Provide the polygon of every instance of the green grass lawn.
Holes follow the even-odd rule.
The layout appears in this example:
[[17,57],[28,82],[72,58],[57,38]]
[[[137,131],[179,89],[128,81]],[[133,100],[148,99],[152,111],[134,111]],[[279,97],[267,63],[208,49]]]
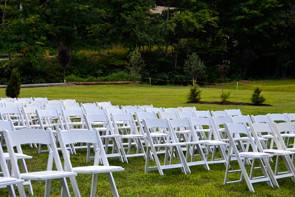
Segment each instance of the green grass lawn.
[[[134,158],[129,160],[128,164],[110,159],[110,163],[114,165],[120,165],[124,167],[126,171],[114,174],[118,189],[121,196],[247,196],[294,196],[295,190],[295,184],[289,179],[279,180],[280,189],[273,189],[264,183],[256,184],[255,187],[256,193],[252,194],[248,191],[245,183],[227,185],[223,185],[224,172],[225,168],[224,165],[212,165],[210,171],[206,171],[202,166],[191,167],[192,174],[188,175],[184,175],[178,170],[165,171],[165,176],[160,176],[156,171],[148,174],[144,173],[144,158]],[[21,97],[47,97],[51,99],[59,99],[74,98],[82,102],[105,101],[110,101],[114,104],[127,105],[153,104],[155,106],[169,107],[186,106],[192,106],[192,104],[186,104],[186,98],[190,87],[176,86],[160,86],[134,85],[98,85],[96,86],[77,86],[61,87],[39,88],[27,88],[21,90]],[[285,80],[281,81],[268,81],[240,82],[238,90],[235,83],[229,83],[224,85],[224,91],[231,91],[231,101],[237,101],[248,102],[255,87],[261,87],[267,103],[273,105],[269,107],[241,106],[228,106],[197,104],[196,107],[202,110],[206,109],[215,110],[230,108],[238,108],[242,109],[243,113],[256,114],[275,112],[295,112],[295,80]],[[202,87],[202,99],[205,101],[220,101],[221,87],[219,84],[218,86]],[[99,177],[98,196],[111,196],[110,188],[106,177],[103,175]],[[90,195],[90,176],[78,176],[78,182],[83,197]],[[37,169],[45,166],[46,154],[41,154],[41,158],[29,162],[29,168]],[[35,196],[42,196],[44,190],[43,183],[34,183]],[[80,155],[75,156],[74,163],[82,165],[85,164],[85,152]],[[59,196],[58,183],[55,183],[51,196]],[[27,152],[37,158],[36,150],[26,149]],[[0,190],[0,196],[6,196],[5,189]],[[0,89],[0,96],[4,96],[5,89]]]

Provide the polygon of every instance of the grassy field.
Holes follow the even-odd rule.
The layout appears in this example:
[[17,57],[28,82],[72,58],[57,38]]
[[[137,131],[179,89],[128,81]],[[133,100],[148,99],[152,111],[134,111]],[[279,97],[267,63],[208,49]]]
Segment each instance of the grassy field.
[[[154,106],[163,107],[192,106],[194,104],[187,104],[186,101],[189,90],[189,86],[159,86],[137,85],[98,85],[94,86],[77,86],[59,87],[37,88],[23,88],[21,91],[21,97],[47,97],[51,99],[59,99],[74,98],[81,102],[106,101],[110,101],[114,104],[125,105],[130,105],[153,104]],[[295,80],[284,80],[280,81],[264,81],[240,82],[238,88],[236,87],[236,83],[228,83],[223,86],[219,85],[202,87],[202,101],[220,101],[221,88],[223,87],[225,92],[230,92],[231,94],[230,101],[245,102],[250,102],[250,98],[255,87],[259,87],[263,89],[263,94],[266,99],[266,103],[272,105],[271,107],[263,106],[264,107],[246,106],[236,106],[205,104],[196,104],[197,108],[202,110],[206,109],[213,110],[217,110],[229,108],[240,108],[244,113],[257,114],[275,112],[295,112]],[[5,89],[0,89],[0,97],[5,96]]]
[[[191,167],[192,174],[188,175],[184,175],[178,170],[166,171],[165,176],[160,176],[157,172],[146,174],[144,172],[144,158],[132,158],[127,165],[115,160],[110,160],[111,165],[120,165],[126,168],[124,172],[114,174],[118,189],[121,196],[247,196],[294,196],[295,190],[295,184],[289,179],[279,180],[280,189],[272,189],[265,183],[255,185],[256,193],[249,193],[245,183],[227,185],[223,185],[224,172],[225,168],[224,165],[212,165],[210,171],[206,171],[203,167]],[[188,93],[189,87],[175,86],[160,86],[134,85],[99,85],[97,86],[78,86],[22,89],[21,93],[21,97],[47,97],[53,99],[70,98],[74,98],[81,102],[104,101],[112,101],[113,104],[127,105],[144,104],[152,104],[155,106],[172,107],[181,106],[192,106],[186,103],[186,98]],[[248,102],[255,87],[259,87],[263,89],[263,94],[266,98],[266,103],[271,104],[271,107],[239,106],[229,106],[197,104],[197,109],[206,109],[215,110],[229,108],[238,108],[242,109],[243,113],[256,114],[275,112],[295,112],[295,80],[285,80],[281,81],[268,81],[240,82],[238,89],[235,83],[224,84],[224,91],[231,92],[231,101],[237,101]],[[202,87],[202,97],[204,101],[220,101],[221,86],[210,86],[208,87]],[[34,159],[28,163],[30,168],[37,169],[46,166],[46,154],[41,154],[39,159],[35,159],[37,156],[36,150],[26,149],[26,152],[34,156]],[[78,183],[83,197],[90,195],[90,176],[78,176]],[[103,175],[99,177],[98,196],[111,196],[110,188],[106,177]],[[43,183],[34,183],[35,196],[42,196],[44,190]],[[74,164],[85,165],[85,153],[77,155],[74,159]],[[52,196],[59,196],[58,182],[54,184]],[[5,190],[0,190],[0,196],[6,196]],[[0,89],[0,96],[4,96],[4,89]]]

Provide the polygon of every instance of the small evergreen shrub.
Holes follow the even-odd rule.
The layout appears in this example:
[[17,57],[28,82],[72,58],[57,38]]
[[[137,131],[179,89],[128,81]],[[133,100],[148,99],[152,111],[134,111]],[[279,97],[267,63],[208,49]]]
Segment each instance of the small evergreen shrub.
[[265,98],[261,95],[262,90],[260,88],[256,88],[253,93],[251,98],[251,102],[255,105],[260,105],[264,103],[265,102]]
[[229,100],[230,96],[230,92],[223,92],[223,90],[220,96],[221,100],[221,103],[225,103]]
[[10,76],[10,80],[9,78],[8,84],[6,88],[6,95],[7,97],[16,98],[18,97],[20,93],[21,79],[20,74],[17,68],[13,68],[15,69],[12,69]]
[[191,103],[198,103],[201,99],[201,91],[197,85],[193,85],[190,90],[190,92],[188,96],[188,101],[186,102]]

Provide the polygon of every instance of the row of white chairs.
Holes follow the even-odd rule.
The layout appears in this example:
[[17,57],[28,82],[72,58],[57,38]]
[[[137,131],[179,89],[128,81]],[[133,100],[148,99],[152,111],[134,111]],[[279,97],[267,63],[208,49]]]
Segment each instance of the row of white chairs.
[[[0,187],[8,187],[11,196],[15,196],[15,193],[13,185],[17,185],[19,194],[21,196],[26,196],[23,186],[28,185],[30,186],[29,193],[33,196],[31,181],[45,181],[45,189],[44,196],[50,196],[51,186],[52,180],[61,180],[61,196],[71,196],[69,188],[67,184],[67,179],[70,180],[73,190],[75,196],[81,196],[79,188],[75,177],[79,174],[87,174],[92,175],[91,190],[90,196],[96,196],[98,176],[100,174],[107,174],[111,185],[113,196],[119,196],[118,192],[112,173],[125,170],[119,166],[110,166],[98,131],[94,130],[60,130],[57,133],[57,139],[54,135],[54,132],[50,129],[45,130],[43,129],[30,128],[14,129],[11,121],[0,121],[1,131],[4,137],[4,139],[0,147],[0,161],[3,177],[0,177]],[[23,159],[22,155],[24,155],[21,149],[17,148],[29,144],[41,144],[47,146],[48,150],[48,159],[46,169],[41,171],[31,171],[27,168],[23,169],[19,161]],[[67,146],[76,143],[84,143],[91,144],[94,152],[94,161],[93,165],[87,166],[73,166]],[[59,155],[56,142],[58,142],[62,155],[62,161]],[[2,145],[7,149],[8,153],[3,152]],[[8,171],[7,162],[11,168],[11,172]],[[9,158],[5,157],[5,153],[9,155]]]
[[[210,164],[224,163],[226,167],[224,184],[245,180],[250,191],[254,191],[253,183],[266,181],[273,187],[278,186],[276,179],[289,177],[294,178],[293,165],[294,142],[291,141],[295,132],[293,125],[295,114],[272,114],[252,116],[242,115],[240,110],[211,111],[198,111],[194,108],[189,107],[179,108],[156,108],[152,106],[113,106],[110,102],[100,103],[89,103],[80,105],[73,100],[55,101],[51,106],[57,113],[51,117],[48,111],[48,103],[44,102],[43,107],[35,110],[30,121],[24,121],[25,127],[29,127],[46,129],[76,131],[94,129],[99,132],[107,157],[117,157],[128,163],[128,157],[140,156],[145,158],[145,172],[156,170],[162,175],[164,170],[175,168],[179,168],[186,174],[190,173],[190,166],[201,165],[208,170]],[[264,176],[254,178],[254,172],[257,168],[254,161],[259,159]],[[283,157],[287,172],[279,172],[279,156]],[[65,145],[74,154],[78,147],[76,142]],[[240,180],[229,180],[229,173],[240,173]],[[230,169],[235,166],[229,164],[233,161],[238,162],[240,169]],[[278,129],[288,124],[289,130],[282,132]],[[271,169],[269,162],[275,161],[275,168]],[[91,158],[90,151],[87,151],[87,159]],[[246,165],[250,165],[250,173],[247,172]],[[85,143],[88,150],[93,147]],[[22,104],[23,110],[29,104]],[[15,124],[16,128],[21,128],[20,124]],[[262,130],[268,127],[272,130]]]

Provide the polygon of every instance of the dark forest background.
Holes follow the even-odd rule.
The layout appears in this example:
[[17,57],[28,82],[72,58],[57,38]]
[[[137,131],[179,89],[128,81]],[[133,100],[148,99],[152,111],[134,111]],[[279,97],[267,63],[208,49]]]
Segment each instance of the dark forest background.
[[[196,53],[203,62],[206,68],[206,74],[197,80],[204,82],[217,82],[230,80],[257,79],[295,78],[295,0],[164,0],[158,1],[144,0],[8,0],[0,0],[0,83],[7,83],[12,68],[18,67],[23,83],[60,82],[66,79],[70,81],[125,80],[140,80],[146,83],[150,77],[155,84],[164,84],[168,83],[181,84],[189,83],[191,77],[184,68],[185,62],[191,54]],[[141,60],[138,69],[130,66],[133,55]],[[150,10],[158,6],[165,6],[166,9],[156,13]],[[135,69],[138,76],[130,75],[131,70]]]

